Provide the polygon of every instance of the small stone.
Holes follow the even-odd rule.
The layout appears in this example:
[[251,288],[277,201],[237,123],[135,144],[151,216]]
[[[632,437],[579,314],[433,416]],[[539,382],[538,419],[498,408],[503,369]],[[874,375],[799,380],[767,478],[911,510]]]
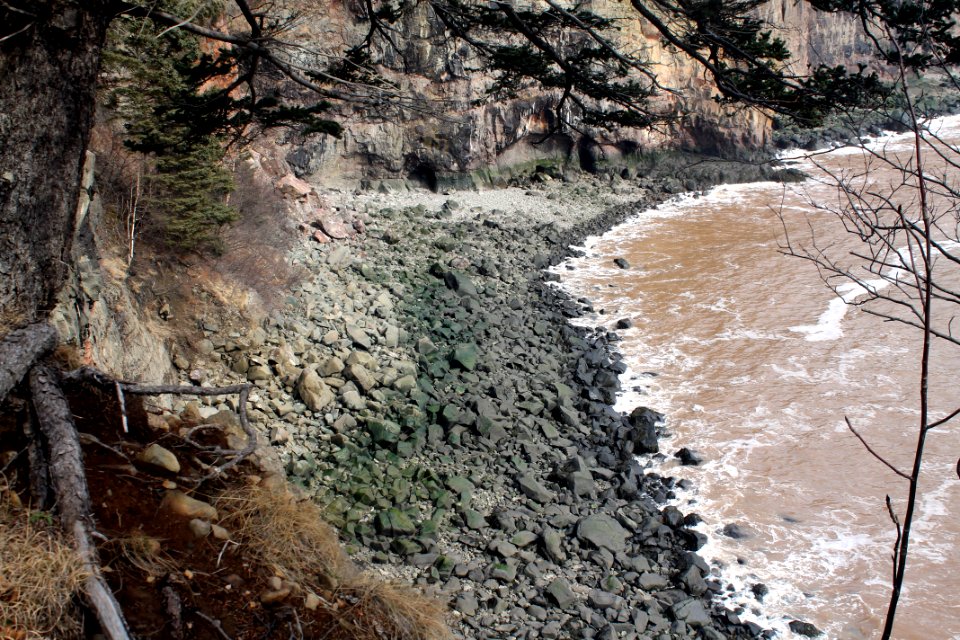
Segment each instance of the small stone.
[[322,365],[318,369],[318,373],[325,377],[329,377],[341,373],[345,367],[345,363],[340,358],[333,356],[324,361]]
[[521,531],[514,535],[509,541],[518,548],[524,548],[535,542],[538,535],[530,531]]
[[313,611],[317,609],[321,603],[321,600],[319,596],[311,592],[308,592],[305,598],[304,606],[307,610]]
[[621,599],[614,594],[605,591],[594,589],[588,595],[588,600],[591,606],[597,609],[606,609],[616,606]]
[[649,572],[644,572],[639,578],[639,586],[645,591],[650,591],[664,589],[669,585],[669,580],[661,574]]
[[310,410],[316,412],[322,411],[325,408],[335,399],[335,395],[328,385],[322,380],[314,368],[306,368],[300,374],[297,380],[296,385],[297,393]]
[[270,439],[270,443],[274,445],[284,444],[290,441],[290,435],[283,426],[275,426],[271,428],[269,437]]
[[619,257],[613,260],[614,264],[621,269],[630,269],[630,264],[625,258]]
[[455,608],[464,615],[470,617],[474,616],[477,612],[478,604],[476,596],[473,591],[462,593],[455,602]]
[[198,538],[203,538],[209,536],[212,530],[212,526],[210,522],[197,518],[191,519],[188,525],[192,533]]
[[391,508],[378,514],[376,520],[377,527],[384,535],[401,535],[408,536],[416,533],[416,527],[412,520],[408,516],[398,509]]
[[370,350],[372,347],[372,343],[370,337],[363,328],[353,325],[346,325],[346,332],[348,336],[354,344],[366,350]]
[[277,590],[270,590],[262,592],[259,599],[262,604],[267,605],[275,604],[284,601],[290,594],[292,590],[288,587],[284,587]]
[[576,600],[576,596],[572,590],[568,582],[562,578],[556,578],[547,586],[546,591],[552,598],[560,609],[565,609],[571,606]]
[[161,509],[169,511],[180,516],[210,520],[214,520],[218,519],[218,512],[214,507],[207,503],[190,497],[178,490],[174,490],[166,492],[161,504]]
[[521,491],[528,497],[541,503],[547,504],[551,502],[555,499],[555,494],[547,489],[534,478],[533,474],[524,474],[518,481]]
[[155,443],[150,445],[140,453],[138,457],[140,461],[165,470],[171,472],[176,473],[180,471],[181,467],[177,457],[170,451]]
[[219,540],[225,541],[230,539],[230,535],[227,529],[215,524],[211,524],[211,530],[213,537]]
[[355,382],[365,393],[369,393],[377,384],[376,380],[372,374],[364,367],[358,364],[351,364],[345,368],[344,373],[346,378]]
[[468,344],[461,344],[456,347],[451,357],[451,361],[467,371],[472,371],[476,368],[478,359],[478,349],[476,344],[470,343]]
[[255,382],[265,380],[270,380],[273,376],[272,372],[267,366],[259,364],[253,364],[247,370],[247,377],[248,381]]

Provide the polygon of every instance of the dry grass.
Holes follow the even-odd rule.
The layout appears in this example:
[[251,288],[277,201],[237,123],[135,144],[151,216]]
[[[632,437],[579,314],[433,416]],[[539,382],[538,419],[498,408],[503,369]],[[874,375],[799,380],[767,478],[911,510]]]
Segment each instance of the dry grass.
[[299,501],[288,494],[276,493],[256,487],[245,487],[220,496],[213,505],[227,517],[220,523],[237,536],[239,542],[247,544],[249,553],[253,553],[261,563],[274,569],[277,575],[307,588],[318,589],[329,589],[356,578],[358,571],[340,547],[336,532],[322,520],[319,508],[311,501]]
[[358,600],[357,608],[365,613],[370,623],[365,627],[354,624],[360,638],[395,640],[440,640],[452,637],[444,621],[445,608],[436,600],[425,596],[411,587],[389,583],[364,575],[361,579],[340,591],[352,593]]
[[49,520],[25,509],[14,508],[4,498],[0,490],[0,639],[62,638],[66,639],[82,637],[82,620],[76,597],[87,575],[80,558],[58,535]]
[[281,494],[254,487],[249,487],[222,495],[214,504],[226,516],[222,524],[234,533],[234,537],[264,565],[272,568],[276,574],[310,591],[330,594],[326,605],[330,612],[338,617],[339,624],[359,640],[444,640],[451,637],[443,618],[445,610],[441,604],[410,587],[387,583],[359,571],[341,548],[335,531],[323,521],[320,508],[310,500],[300,501],[288,494]]
[[157,577],[168,573],[177,571],[177,563],[163,553],[161,542],[155,538],[141,535],[131,537],[111,539],[106,545],[119,547],[118,556],[123,558],[128,564],[149,576]]

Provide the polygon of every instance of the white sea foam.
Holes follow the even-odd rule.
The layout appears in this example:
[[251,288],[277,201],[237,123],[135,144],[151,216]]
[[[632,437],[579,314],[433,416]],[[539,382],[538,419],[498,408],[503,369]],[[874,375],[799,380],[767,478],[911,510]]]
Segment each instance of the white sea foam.
[[[900,409],[894,358],[906,348],[876,340],[856,349],[849,343],[859,326],[847,316],[847,305],[909,276],[902,263],[866,282],[845,284],[826,305],[808,314],[816,323],[771,329],[751,327],[741,315],[743,302],[724,294],[699,300],[693,291],[679,291],[652,313],[643,313],[645,299],[628,299],[603,287],[595,290],[609,313],[577,319],[582,325],[612,324],[612,309],[635,316],[634,328],[624,332],[621,347],[628,367],[616,407],[623,412],[643,404],[668,414],[667,436],[660,441],[663,452],[688,445],[707,454],[707,463],[697,468],[681,467],[670,457],[658,472],[695,480],[694,492],[679,491],[675,503],[699,512],[710,541],[700,552],[736,590],[721,597],[744,608],[743,618],[778,631],[781,639],[795,638],[786,625],[794,617],[804,618],[825,611],[836,612],[823,627],[827,638],[865,639],[875,630],[875,596],[889,588],[883,577],[866,579],[851,587],[845,582],[851,572],[877,575],[857,565],[885,566],[890,540],[882,500],[888,478],[879,473],[840,495],[826,495],[804,482],[804,450],[829,442],[839,466],[864,452],[839,418],[817,414],[817,405],[799,403],[799,399],[843,397],[851,390],[869,389],[869,397],[845,407],[854,424],[871,424]],[[613,269],[608,263],[626,243],[675,229],[674,217],[710,221],[715,209],[742,203],[737,215],[756,215],[755,194],[767,200],[783,191],[783,185],[763,183],[718,188],[701,198],[683,197],[641,214],[604,236],[586,241],[584,258],[571,262],[579,271],[556,270],[566,281],[563,286],[577,296],[577,278],[613,279],[641,273],[643,278],[663,278],[659,285],[686,277],[681,260],[637,265],[628,272]],[[914,553],[925,562],[954,556],[960,541],[938,538],[937,527],[944,514],[955,513],[949,487],[925,494],[916,526],[917,540],[936,539]],[[746,373],[720,367],[699,355],[722,343],[723,354],[763,346],[807,344],[816,357],[790,355],[761,364]],[[801,504],[804,522],[764,521],[735,512],[753,497],[782,498],[784,511]],[[661,339],[672,319],[705,310],[723,319],[717,331]],[[692,403],[709,393],[722,395],[728,392],[745,395],[740,407],[719,409]],[[740,520],[758,533],[754,540],[736,541],[717,534],[723,523]],[[726,256],[717,255],[716,272],[703,275],[704,280],[721,282],[728,272],[743,271]],[[771,590],[761,606],[748,589],[763,581]],[[756,470],[754,461],[788,467],[773,480],[767,469]],[[782,211],[812,212],[788,199]],[[881,519],[880,529],[864,530],[864,519]],[[894,147],[896,135],[870,143]],[[767,461],[775,450],[782,453],[781,463]],[[643,343],[656,334],[658,347]],[[768,402],[761,388],[778,396]],[[666,373],[661,377],[645,375],[647,371]],[[950,124],[960,131],[960,116]],[[718,371],[722,380],[706,379]],[[866,457],[865,465],[880,465]]]

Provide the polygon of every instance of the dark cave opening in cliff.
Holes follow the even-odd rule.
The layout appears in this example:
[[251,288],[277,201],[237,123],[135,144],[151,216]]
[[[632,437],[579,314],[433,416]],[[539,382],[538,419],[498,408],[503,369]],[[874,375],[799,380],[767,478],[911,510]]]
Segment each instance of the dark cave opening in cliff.
[[438,179],[436,171],[434,167],[427,163],[418,163],[408,174],[408,180],[418,184],[434,192],[438,191]]

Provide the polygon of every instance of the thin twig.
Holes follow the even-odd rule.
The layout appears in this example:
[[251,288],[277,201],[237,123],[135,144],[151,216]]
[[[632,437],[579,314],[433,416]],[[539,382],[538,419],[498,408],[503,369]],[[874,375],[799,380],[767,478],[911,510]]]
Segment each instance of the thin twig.
[[858,439],[862,443],[869,453],[899,476],[907,480],[911,480],[910,476],[901,471],[875,451],[857,431],[852,425],[848,417],[845,416],[844,419],[849,429]]
[[221,625],[220,621],[214,619],[208,616],[199,610],[195,610],[194,614],[206,621],[220,634],[220,636],[226,640],[233,640],[233,638],[226,633],[223,629]]
[[129,433],[128,421],[125,400],[122,384],[119,381],[115,382],[116,393],[120,407],[122,424],[122,429],[124,433]]
[[129,457],[120,450],[104,443],[94,435],[87,433],[78,431],[78,437],[82,443],[96,445],[107,450],[124,459],[129,463],[133,464]]
[[230,545],[239,546],[239,543],[231,540],[227,540],[224,544],[219,554],[218,554],[216,566],[219,568],[223,555],[228,547]]

